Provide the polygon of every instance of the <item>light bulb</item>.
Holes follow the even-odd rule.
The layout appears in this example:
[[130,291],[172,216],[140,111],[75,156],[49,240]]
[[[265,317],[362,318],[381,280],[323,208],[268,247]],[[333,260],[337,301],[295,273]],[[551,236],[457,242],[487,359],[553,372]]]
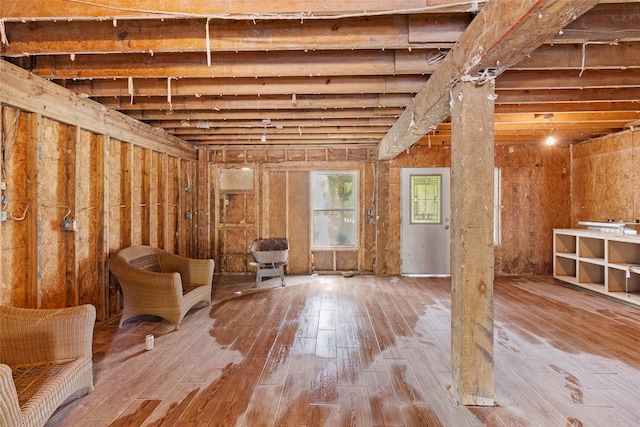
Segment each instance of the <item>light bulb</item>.
[[550,135],[546,140],[546,144],[550,146],[554,145],[555,143],[555,139],[554,137]]

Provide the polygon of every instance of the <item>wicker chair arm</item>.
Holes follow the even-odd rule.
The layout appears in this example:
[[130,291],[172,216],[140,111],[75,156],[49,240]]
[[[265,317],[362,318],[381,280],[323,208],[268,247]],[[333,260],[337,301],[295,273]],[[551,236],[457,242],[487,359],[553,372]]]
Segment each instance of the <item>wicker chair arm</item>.
[[2,362],[11,365],[27,364],[47,361],[85,357],[90,359],[92,355],[92,345],[93,329],[96,317],[96,311],[94,305],[86,304],[81,306],[56,309],[30,309],[10,307],[0,307],[0,343]]
[[12,372],[9,366],[0,363],[0,425],[5,426],[16,426],[20,425],[21,413],[15,385],[12,376]]
[[181,276],[177,273],[163,273],[144,270],[133,267],[124,260],[115,257],[110,260],[110,269],[119,282],[125,297],[132,298],[136,301],[145,301],[153,305],[153,300],[163,304],[179,304],[182,298],[183,293]]
[[211,259],[197,259],[189,258],[163,251],[158,254],[160,267],[163,272],[176,272],[180,273],[183,283],[193,285],[211,285],[214,272],[214,261]]

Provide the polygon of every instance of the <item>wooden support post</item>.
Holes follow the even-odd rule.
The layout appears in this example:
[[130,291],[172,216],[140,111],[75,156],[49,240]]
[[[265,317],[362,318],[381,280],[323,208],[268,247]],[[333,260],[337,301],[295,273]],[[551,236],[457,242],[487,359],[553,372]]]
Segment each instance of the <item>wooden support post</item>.
[[462,82],[455,85],[452,92],[451,204],[452,209],[451,268],[452,275],[451,340],[453,383],[452,389],[457,402],[466,405],[494,406],[493,347],[493,295],[494,261],[493,232],[494,128],[493,118],[494,110],[494,80],[490,79],[483,85],[478,85],[474,82]]
[[184,186],[182,180],[183,171],[181,158],[174,158],[175,167],[173,170],[173,176],[174,184],[173,188],[175,193],[172,197],[174,198],[175,208],[174,212],[175,218],[175,228],[173,237],[175,252],[184,256],[188,256],[185,252],[185,233],[184,210],[183,206],[184,200]]
[[198,147],[197,152],[198,158],[197,162],[196,183],[194,193],[198,195],[195,199],[196,205],[194,211],[194,222],[196,237],[196,256],[200,258],[211,258],[209,240],[211,219],[209,206],[210,200],[210,187],[208,170],[208,160],[209,152],[206,147]]
[[[80,185],[77,178],[82,177],[82,171],[77,156],[81,142],[81,135],[82,129],[77,126],[62,129],[66,129],[66,149],[68,153],[67,162],[67,193],[69,213],[66,219],[73,221],[78,221],[78,211],[79,197],[78,186]],[[79,238],[78,231],[74,231],[66,233],[67,241],[67,254],[66,258],[67,266],[67,306],[75,306],[79,305],[79,293],[78,272],[80,267],[78,257]],[[81,230],[85,235],[89,235],[89,230]],[[87,185],[86,182],[82,185]]]
[[124,175],[122,191],[124,205],[121,220],[120,247],[126,247],[132,245],[133,239],[132,233],[133,217],[133,202],[134,204],[133,194],[134,158],[134,146],[130,143],[122,143],[122,148],[123,152],[122,159],[122,165],[124,168]]
[[161,154],[161,165],[159,165],[161,170],[161,179],[158,180],[161,184],[161,196],[160,207],[158,216],[161,226],[158,238],[161,240],[159,248],[168,250],[172,247],[169,243],[169,230],[168,226],[169,218],[169,210],[170,206],[169,201],[169,156],[166,154]]
[[109,304],[108,298],[109,292],[109,271],[108,267],[109,247],[109,179],[107,171],[107,166],[109,163],[109,145],[110,139],[108,135],[98,135],[97,142],[96,172],[98,177],[97,181],[97,197],[98,211],[96,227],[97,231],[97,247],[99,251],[97,255],[98,263],[98,283],[102,307],[96,307],[97,311],[97,317],[99,321],[104,321],[110,317]]
[[43,259],[42,248],[42,211],[39,188],[40,188],[41,149],[42,141],[42,115],[31,113],[28,116],[31,138],[30,157],[28,167],[28,189],[27,194],[32,202],[31,208],[32,212],[29,235],[29,241],[27,250],[29,254],[29,258],[27,274],[27,280],[26,299],[28,308],[42,308],[42,263]]
[[151,193],[152,182],[151,184],[152,161],[152,157],[153,153],[151,149],[143,148],[143,152],[142,171],[140,171],[142,182],[141,208],[142,212],[141,222],[141,240],[142,244],[149,245],[151,241],[151,208],[152,202]]

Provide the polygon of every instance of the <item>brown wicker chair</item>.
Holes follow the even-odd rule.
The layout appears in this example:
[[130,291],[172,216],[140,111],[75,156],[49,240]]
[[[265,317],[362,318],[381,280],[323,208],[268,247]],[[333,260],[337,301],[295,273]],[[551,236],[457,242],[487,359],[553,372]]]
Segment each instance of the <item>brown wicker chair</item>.
[[210,259],[195,259],[183,257],[160,249],[142,245],[138,245],[122,249],[110,257],[109,268],[120,284],[123,294],[123,308],[120,326],[127,320],[135,316],[146,314],[162,317],[175,325],[177,331],[184,316],[193,306],[201,302],[211,303],[212,280],[214,271],[214,261]]
[[57,309],[31,309],[7,307],[0,307],[0,426],[43,426],[59,406],[72,395],[84,389],[89,392],[93,390],[92,355],[93,330],[96,314],[94,306],[90,305]]

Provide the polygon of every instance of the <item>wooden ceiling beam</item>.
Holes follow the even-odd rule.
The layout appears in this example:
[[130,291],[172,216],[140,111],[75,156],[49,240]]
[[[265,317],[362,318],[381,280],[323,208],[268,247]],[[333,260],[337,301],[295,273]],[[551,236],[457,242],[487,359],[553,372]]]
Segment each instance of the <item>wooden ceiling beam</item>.
[[[416,93],[427,80],[427,76],[417,75],[404,75],[400,76],[347,76],[323,77],[249,78],[182,78],[171,81],[172,95],[210,95],[214,96],[259,95],[324,94],[400,93]],[[61,82],[67,89],[92,97],[129,96],[128,79],[86,79],[77,81],[65,80]],[[167,96],[167,79],[149,78],[141,79],[132,79],[134,96]]]
[[216,53],[212,58],[209,67],[205,53],[147,54],[109,55],[80,55],[76,56],[64,55],[39,56],[31,59],[26,65],[38,76],[54,79],[113,78],[143,77],[147,78],[192,77],[278,77],[311,76],[373,75],[414,74],[431,74],[438,66],[438,62],[433,62],[431,56],[432,50],[396,51],[392,50],[368,51],[324,51],[292,52],[288,51],[262,52]]
[[605,44],[598,44],[594,42],[582,44],[566,44],[542,45],[529,56],[510,68],[510,70],[576,70],[589,69],[594,70],[640,68],[640,42],[624,42],[612,41]]
[[365,118],[392,117],[396,118],[401,115],[404,109],[399,107],[377,108],[370,107],[368,108],[352,108],[330,109],[321,111],[305,109],[297,110],[250,110],[218,111],[204,110],[172,111],[167,109],[157,110],[133,110],[127,111],[127,115],[142,121],[155,120],[214,120],[236,119],[259,120],[270,118],[271,120],[280,119],[313,119],[315,120],[345,118]]
[[496,104],[495,109],[495,113],[535,113],[539,114],[565,112],[613,112],[636,111],[640,110],[640,101],[637,100],[633,101],[596,101],[551,103],[508,103]]
[[[406,15],[384,16],[345,19],[294,21],[234,21],[218,19],[209,21],[208,25],[210,37],[209,52],[324,50],[388,49],[450,48],[471,20],[472,14],[446,14],[446,19],[434,14],[415,15],[410,18]],[[59,54],[131,53],[206,52],[206,19],[142,20],[104,21],[65,21],[29,22],[7,22],[5,26],[9,44],[0,46],[3,55],[8,57]]]
[[581,43],[585,41],[640,41],[640,8],[640,3],[635,1],[628,2],[613,1],[609,4],[599,4],[565,27],[550,41],[555,44],[562,43]]
[[204,134],[211,135],[221,135],[252,134],[261,135],[265,133],[269,135],[294,135],[320,133],[351,134],[371,134],[369,133],[379,134],[381,138],[388,130],[390,126],[332,126],[321,124],[321,125],[290,127],[283,127],[281,130],[273,126],[248,128],[238,127],[231,127],[209,128],[208,129],[192,127],[182,127],[176,128],[171,133],[177,136],[186,135],[200,135]]
[[416,96],[412,104],[403,114],[381,142],[379,149],[379,159],[391,159],[414,143],[449,115],[450,105],[449,91],[452,84],[466,76],[477,77],[480,70],[491,68],[497,74],[520,61],[564,27],[597,4],[597,0],[525,0],[518,2],[513,2],[506,8],[499,2],[489,2],[467,28],[438,69]]
[[538,89],[512,89],[496,91],[498,94],[496,101],[496,105],[517,103],[522,104],[556,104],[562,109],[564,104],[573,105],[580,103],[600,103],[605,101],[609,101],[613,103],[626,102],[638,103],[640,99],[640,86],[631,86],[633,87],[615,88],[587,88],[563,89],[544,88]]
[[288,109],[292,110],[301,109],[347,108],[368,107],[376,108],[395,107],[405,107],[411,102],[412,96],[408,94],[366,94],[362,95],[335,95],[331,96],[325,95],[307,95],[297,96],[294,103],[291,97],[253,97],[249,96],[227,97],[208,97],[182,96],[172,97],[171,102],[165,97],[138,97],[131,103],[129,98],[100,98],[99,102],[107,107],[121,111],[145,109],[162,109],[185,110],[196,109],[201,110],[205,109],[216,110],[273,109]]
[[296,136],[288,136],[276,135],[272,137],[267,136],[265,142],[262,142],[262,135],[248,135],[241,136],[239,135],[235,137],[228,136],[206,136],[204,135],[191,138],[185,138],[185,142],[195,145],[206,145],[210,144],[221,145],[242,144],[255,144],[269,146],[272,144],[309,145],[340,144],[375,144],[379,143],[380,137],[364,137],[361,135],[341,135],[319,134]]
[[319,2],[315,0],[291,0],[284,2],[240,2],[232,0],[215,1],[203,0],[193,0],[186,2],[160,2],[152,0],[111,0],[106,4],[84,1],[71,2],[63,0],[22,0],[18,2],[4,2],[2,13],[6,21],[39,20],[102,20],[125,19],[165,19],[206,17],[240,20],[280,19],[311,20],[325,17],[366,16],[378,14],[385,14],[437,12],[473,12],[482,7],[486,0],[367,0],[366,5],[360,0],[335,0]]
[[633,68],[625,70],[585,70],[582,74],[577,70],[559,70],[548,73],[536,71],[509,71],[505,72],[496,78],[496,90],[506,89],[533,90],[554,89],[552,90],[567,89],[604,88],[617,89],[627,87],[640,87],[640,69]]
[[[366,118],[312,119],[286,120],[273,120],[269,119],[269,128],[302,127],[335,126],[351,127],[354,126],[390,126],[397,120],[393,117],[370,118]],[[150,126],[168,128],[206,129],[225,128],[257,128],[264,127],[264,123],[260,120],[195,120],[194,121],[184,120],[146,121]]]

